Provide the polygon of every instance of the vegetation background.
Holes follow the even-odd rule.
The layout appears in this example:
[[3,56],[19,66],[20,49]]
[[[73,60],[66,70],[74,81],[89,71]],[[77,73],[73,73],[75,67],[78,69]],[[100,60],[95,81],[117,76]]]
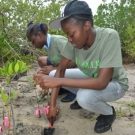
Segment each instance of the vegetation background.
[[[49,25],[50,20],[52,20],[60,15],[60,7],[64,5],[68,0],[13,0],[0,0],[0,66],[4,66],[7,61],[11,61],[15,59],[20,59],[28,63],[33,62],[36,58],[37,56],[42,55],[46,55],[46,53],[42,50],[38,50],[32,47],[30,43],[31,42],[28,42],[25,34],[26,32],[28,21],[29,23],[32,19],[34,22],[44,22]],[[135,4],[135,0],[118,0],[112,0],[112,2],[107,4],[106,0],[103,0],[103,3],[99,5],[97,12],[94,16],[94,21],[95,25],[102,27],[108,27],[117,30],[120,36],[122,48],[123,59],[123,63],[131,63],[135,62],[135,9],[134,11]],[[57,34],[64,35],[64,33],[60,30],[54,30],[49,28],[49,33],[52,34]]]

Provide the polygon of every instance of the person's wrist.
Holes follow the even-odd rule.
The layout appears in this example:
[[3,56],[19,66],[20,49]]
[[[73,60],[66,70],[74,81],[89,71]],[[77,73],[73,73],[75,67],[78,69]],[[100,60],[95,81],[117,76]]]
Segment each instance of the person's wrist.
[[52,108],[56,107],[55,106],[55,103],[50,102],[50,105],[48,105]]
[[63,86],[63,79],[59,78],[57,78],[59,88]]

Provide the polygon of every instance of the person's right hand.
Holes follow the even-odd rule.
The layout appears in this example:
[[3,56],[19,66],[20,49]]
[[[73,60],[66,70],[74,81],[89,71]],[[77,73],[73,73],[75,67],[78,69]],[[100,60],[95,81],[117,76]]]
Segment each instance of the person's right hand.
[[54,121],[56,121],[59,111],[58,110],[56,107],[50,106],[49,109],[49,113],[48,111],[47,117],[52,126],[53,126]]
[[39,85],[42,89],[50,88],[54,88],[61,87],[61,81],[60,80],[61,78],[50,77],[50,76],[42,74],[35,74],[33,78],[35,81],[35,85]]

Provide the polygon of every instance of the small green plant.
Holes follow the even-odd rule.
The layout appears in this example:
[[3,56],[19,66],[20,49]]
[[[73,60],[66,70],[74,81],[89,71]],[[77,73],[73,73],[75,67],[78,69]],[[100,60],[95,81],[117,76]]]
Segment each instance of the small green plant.
[[135,108],[135,101],[132,101],[127,104],[127,105],[133,108],[134,110]]
[[27,70],[29,67],[25,65],[27,64],[22,61],[16,60],[18,61],[15,60],[14,62],[10,62],[8,61],[6,65],[2,68],[0,68],[0,76],[4,77],[6,81],[7,84],[10,84],[11,78],[13,76],[14,76],[19,73],[23,73],[23,72],[27,71]]
[[[117,102],[118,101],[114,102],[121,105],[121,106],[125,106],[127,111],[126,114],[127,117],[131,115],[131,116],[134,115],[135,109],[135,101],[131,100],[133,101],[127,101],[129,102],[125,101],[121,101]],[[124,114],[124,110],[121,108],[120,108],[118,109],[117,109],[119,117],[121,113],[123,115]]]
[[[7,107],[8,113],[9,122],[10,123],[11,112],[12,112],[13,128],[13,134],[16,135],[16,129],[15,125],[14,112],[13,108],[12,99],[13,99],[18,95],[14,93],[16,92],[15,91],[14,88],[13,90],[11,86],[12,76],[15,76],[17,74],[22,73],[28,70],[29,67],[25,65],[27,64],[25,63],[24,62],[19,60],[15,60],[14,62],[10,62],[8,61],[7,63],[4,67],[0,68],[0,76],[5,79],[7,85],[9,85],[9,89],[10,87],[8,94],[6,93],[5,92],[2,88],[0,88],[1,98],[3,102],[4,102]],[[9,124],[8,129],[8,135],[10,134],[10,124]],[[4,117],[4,111],[3,112],[3,119]],[[10,109],[9,107],[10,105]],[[2,108],[4,109],[4,107]]]
[[125,117],[126,116],[126,112],[120,107],[116,109],[116,115],[119,116]]
[[135,105],[135,101],[131,101],[124,104],[126,105],[128,109],[130,114],[128,115],[130,116],[134,116]]
[[[45,106],[44,102],[42,102],[44,110],[43,108],[43,113],[39,106],[39,98],[42,98],[42,94],[38,99],[38,95],[36,90],[35,88],[35,92],[37,100],[37,108],[35,112],[35,115],[39,117],[40,118],[41,118],[41,114],[43,114],[47,115],[49,111],[50,100],[50,96],[49,89],[46,89],[47,94],[46,97],[47,95],[48,104],[49,105]],[[33,79],[29,78],[27,78],[27,81],[32,85],[35,87],[36,87],[35,81]],[[49,126],[50,127],[52,128],[52,126],[50,123]],[[42,101],[41,99],[40,101]]]

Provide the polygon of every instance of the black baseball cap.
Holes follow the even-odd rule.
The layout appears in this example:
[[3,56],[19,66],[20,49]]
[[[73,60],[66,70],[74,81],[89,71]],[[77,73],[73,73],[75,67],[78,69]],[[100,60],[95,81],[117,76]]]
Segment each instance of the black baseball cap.
[[84,15],[82,14],[92,16],[92,12],[91,9],[88,4],[84,1],[74,0],[70,0],[64,7],[61,12],[61,17],[58,18],[50,22],[50,27],[56,29],[61,28],[61,24],[60,22],[65,19],[71,16],[72,15],[80,15],[78,14]]

